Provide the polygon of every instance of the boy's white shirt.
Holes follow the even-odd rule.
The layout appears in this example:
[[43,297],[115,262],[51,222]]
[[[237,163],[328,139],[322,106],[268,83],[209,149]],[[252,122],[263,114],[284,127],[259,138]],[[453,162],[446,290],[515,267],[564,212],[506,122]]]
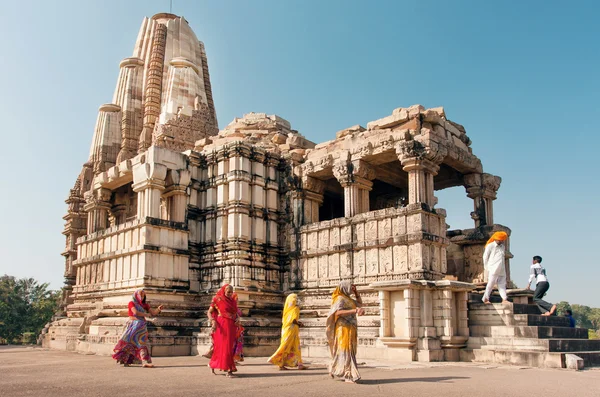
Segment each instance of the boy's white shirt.
[[530,265],[530,276],[528,281],[528,285],[531,285],[534,280],[536,281],[536,286],[538,282],[547,282],[548,280],[547,276],[541,272],[536,278],[535,274],[535,270],[533,269],[542,269],[542,268],[541,264],[537,263]]

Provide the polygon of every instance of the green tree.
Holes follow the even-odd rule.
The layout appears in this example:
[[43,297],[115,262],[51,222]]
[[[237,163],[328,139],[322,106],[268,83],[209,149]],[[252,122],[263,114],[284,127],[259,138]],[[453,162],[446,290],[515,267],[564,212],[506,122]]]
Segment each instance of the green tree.
[[48,290],[48,283],[39,284],[36,280],[31,278],[27,279],[17,279],[12,276],[5,275],[0,278],[0,338],[6,339],[10,343],[15,343],[20,341],[24,333],[33,333],[37,335],[48,321],[51,319],[58,306],[58,299],[59,295],[58,291]]
[[597,331],[600,330],[600,308],[592,308],[589,313],[588,318],[593,327],[593,329]]
[[573,314],[577,322],[577,326],[583,328],[594,328],[592,323],[589,317],[592,311],[590,307],[582,305],[574,304],[570,306],[572,306]]
[[572,310],[572,308],[568,301],[562,301],[558,303],[557,304],[557,308],[556,313],[560,316],[562,316],[564,312],[568,309]]

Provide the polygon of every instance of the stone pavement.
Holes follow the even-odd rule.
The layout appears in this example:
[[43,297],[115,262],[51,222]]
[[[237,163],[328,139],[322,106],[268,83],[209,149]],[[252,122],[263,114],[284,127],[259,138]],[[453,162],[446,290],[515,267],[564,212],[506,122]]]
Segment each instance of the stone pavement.
[[355,385],[329,379],[324,360],[311,360],[312,367],[305,371],[278,371],[263,358],[249,358],[239,366],[235,378],[229,379],[221,374],[213,376],[207,367],[207,359],[200,357],[157,357],[154,361],[158,368],[146,369],[138,367],[123,368],[107,356],[87,355],[29,347],[0,347],[0,397],[39,396],[77,397],[82,396],[212,396],[228,394],[234,396],[269,396],[298,395],[307,396],[340,395],[350,396],[383,395],[454,397],[452,396],[528,396],[532,395],[585,397],[600,395],[600,370],[577,371],[554,369],[539,369],[467,363],[408,363],[400,365],[378,362],[367,362],[360,365],[361,383]]

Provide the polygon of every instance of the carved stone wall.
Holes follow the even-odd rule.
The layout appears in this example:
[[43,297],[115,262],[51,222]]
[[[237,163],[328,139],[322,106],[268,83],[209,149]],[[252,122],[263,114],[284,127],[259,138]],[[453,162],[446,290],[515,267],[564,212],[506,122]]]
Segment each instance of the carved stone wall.
[[282,207],[280,187],[283,174],[280,157],[238,141],[218,147],[212,153],[198,156],[192,172],[199,179],[193,178],[190,210],[193,218],[189,221],[194,249],[191,261],[199,264],[201,289],[217,290],[225,281],[237,287],[257,288],[267,291],[281,291],[284,254],[280,246],[282,229],[287,220],[286,208]]

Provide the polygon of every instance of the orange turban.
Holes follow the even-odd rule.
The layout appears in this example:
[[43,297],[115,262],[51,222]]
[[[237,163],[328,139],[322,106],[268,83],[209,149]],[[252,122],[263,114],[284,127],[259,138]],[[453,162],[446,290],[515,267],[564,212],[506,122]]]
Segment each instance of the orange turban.
[[508,237],[507,233],[502,231],[498,231],[500,232],[495,232],[486,243],[486,246],[496,240],[505,241]]

